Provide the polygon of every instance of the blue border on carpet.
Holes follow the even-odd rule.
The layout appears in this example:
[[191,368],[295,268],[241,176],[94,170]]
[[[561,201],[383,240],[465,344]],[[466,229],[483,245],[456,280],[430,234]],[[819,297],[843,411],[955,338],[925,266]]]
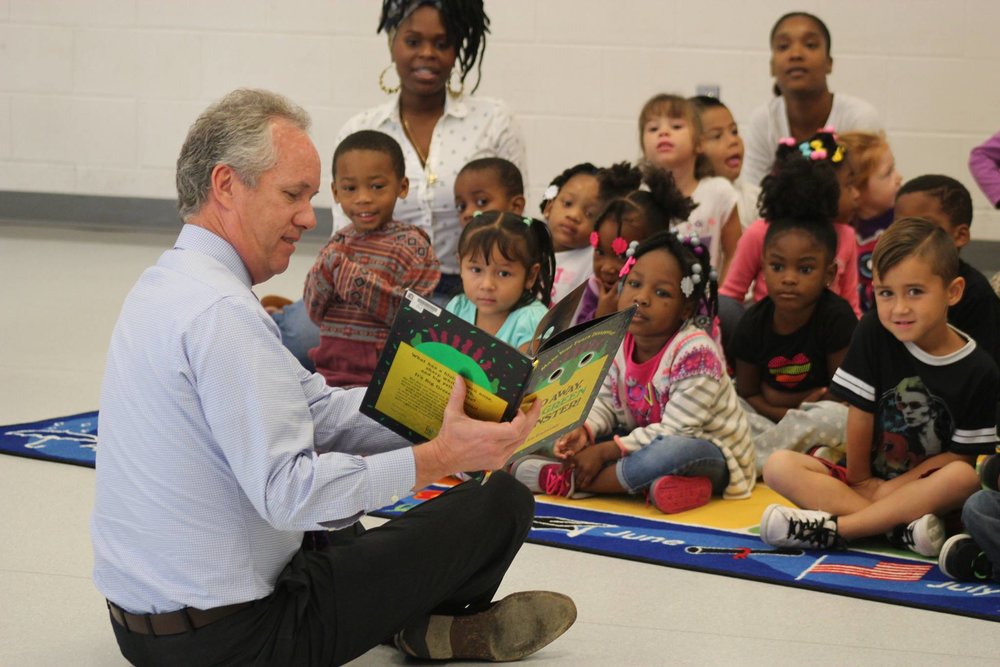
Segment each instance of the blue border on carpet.
[[[720,530],[539,501],[528,542],[665,566],[811,590],[1000,622],[1000,583],[988,582],[981,584],[954,581],[945,576],[933,561],[858,550],[828,551],[774,548],[763,543],[758,536],[749,532]],[[398,515],[434,494],[426,490],[372,514],[388,518]],[[444,490],[448,487],[434,486],[434,490]]]
[[92,411],[74,415],[0,427],[0,453],[44,460],[48,460],[95,468],[97,441],[98,411]]
[[[930,561],[853,549],[846,551],[823,551],[771,548],[750,532],[720,530],[539,501],[528,540],[534,543],[660,565],[818,591],[1000,622],[1000,584],[991,582],[980,584],[951,581]],[[0,427],[0,453],[94,467],[96,459],[98,413],[93,411],[70,416]],[[394,517],[447,488],[437,485],[372,514],[385,517]]]

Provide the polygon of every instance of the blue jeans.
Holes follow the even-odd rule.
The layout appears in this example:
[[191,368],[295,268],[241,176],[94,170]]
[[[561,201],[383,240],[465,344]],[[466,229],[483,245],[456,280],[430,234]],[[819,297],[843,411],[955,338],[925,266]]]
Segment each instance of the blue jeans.
[[671,475],[697,477],[701,476],[708,477],[712,483],[713,495],[721,495],[729,480],[728,467],[722,451],[714,444],[705,440],[683,436],[657,436],[650,444],[620,460],[616,465],[617,478],[625,489],[634,494],[645,489],[660,476]]
[[975,493],[966,501],[962,513],[962,519],[966,530],[983,550],[993,565],[993,580],[1000,581],[1000,492],[984,489]]
[[280,331],[284,345],[300,362],[304,368],[311,372],[315,372],[315,365],[308,355],[309,350],[319,345],[320,341],[319,327],[310,320],[304,301],[300,299],[272,315]]

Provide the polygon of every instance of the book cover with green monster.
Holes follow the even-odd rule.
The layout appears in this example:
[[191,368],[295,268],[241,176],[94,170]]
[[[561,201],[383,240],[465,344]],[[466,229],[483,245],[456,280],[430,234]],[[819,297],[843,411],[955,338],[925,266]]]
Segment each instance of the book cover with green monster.
[[502,421],[513,419],[520,407],[528,408],[534,400],[542,401],[541,416],[517,456],[551,445],[558,437],[583,423],[632,319],[634,308],[570,327],[586,285],[581,285],[552,308],[538,326],[528,355],[409,291],[398,313],[362,403],[361,412],[415,443],[433,438],[439,430],[456,373],[465,378],[467,390],[465,408],[466,414],[481,420]]

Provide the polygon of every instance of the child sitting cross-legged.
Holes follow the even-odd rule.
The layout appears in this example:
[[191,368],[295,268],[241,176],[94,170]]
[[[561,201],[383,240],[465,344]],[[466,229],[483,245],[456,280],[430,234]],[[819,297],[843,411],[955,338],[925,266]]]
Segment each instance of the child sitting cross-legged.
[[995,408],[1000,374],[989,355],[948,323],[948,308],[961,298],[964,282],[958,274],[958,253],[947,233],[924,219],[908,218],[894,222],[880,237],[872,257],[874,295],[877,312],[868,312],[859,323],[844,361],[834,376],[831,391],[849,403],[846,469],[798,452],[780,451],[771,455],[764,468],[764,482],[803,509],[774,504],[766,509],[761,519],[760,538],[770,546],[836,548],[858,538],[886,534],[894,544],[929,557],[938,556],[945,538],[941,516],[959,509],[981,484],[972,463],[977,454],[996,451],[997,441]]
[[759,467],[763,466],[769,455],[782,448],[803,451],[824,446],[832,449],[831,458],[837,459],[843,448],[847,407],[829,398],[827,389],[846,352],[858,320],[848,302],[830,289],[837,272],[838,235],[832,221],[838,210],[839,187],[833,166],[827,161],[810,160],[797,151],[779,158],[774,171],[764,179],[762,208],[768,220],[759,261],[768,294],[748,309],[737,326],[729,351],[735,360],[737,390],[748,413]]
[[534,492],[555,495],[644,493],[665,514],[682,511],[706,504],[714,493],[729,498],[749,497],[756,479],[753,449],[745,414],[739,405],[716,342],[699,325],[709,318],[696,316],[702,306],[712,314],[717,286],[707,247],[695,236],[678,237],[674,232],[661,231],[639,243],[632,243],[621,271],[622,286],[618,304],[621,308],[638,307],[584,426],[558,439],[554,449],[561,461],[530,455],[514,463],[512,474]]

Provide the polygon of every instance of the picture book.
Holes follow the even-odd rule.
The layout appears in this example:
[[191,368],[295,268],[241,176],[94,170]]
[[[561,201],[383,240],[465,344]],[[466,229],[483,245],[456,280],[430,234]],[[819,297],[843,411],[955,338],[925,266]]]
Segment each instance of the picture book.
[[539,324],[526,354],[419,296],[409,291],[396,317],[362,404],[361,412],[415,443],[426,441],[438,433],[456,373],[464,377],[467,389],[465,410],[468,415],[481,420],[504,421],[512,419],[520,408],[528,409],[533,401],[542,401],[541,416],[517,456],[551,445],[558,437],[584,423],[634,313],[634,308],[570,327],[586,287],[584,283],[551,308]]

